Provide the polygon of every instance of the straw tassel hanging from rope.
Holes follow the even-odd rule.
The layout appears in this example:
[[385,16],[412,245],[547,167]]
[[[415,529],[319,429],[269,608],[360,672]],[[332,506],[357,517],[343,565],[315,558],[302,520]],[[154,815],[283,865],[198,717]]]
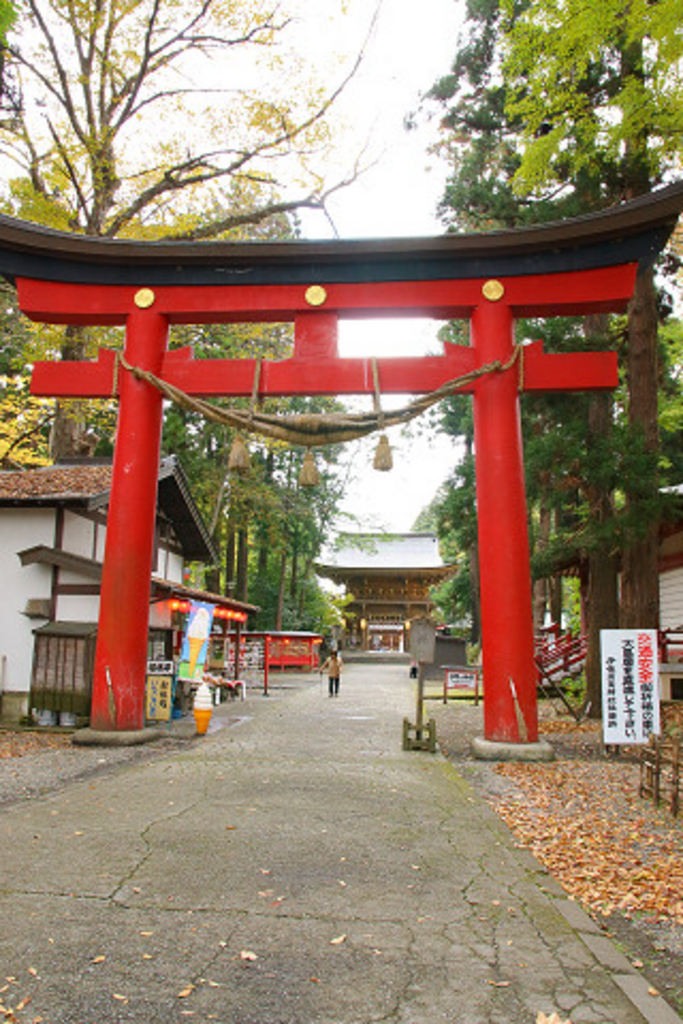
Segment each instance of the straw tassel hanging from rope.
[[390,471],[393,467],[393,460],[391,448],[386,435],[382,434],[379,439],[373,462],[374,469],[380,471]]
[[[393,467],[393,461],[392,452],[386,434],[383,432],[380,436],[374,458],[373,466],[375,470],[382,471],[390,471]],[[374,390],[374,394],[373,398],[378,427],[382,431],[384,431],[385,421],[384,413],[381,408],[379,382],[377,362],[373,357],[372,363]]]
[[250,455],[242,436],[238,434],[233,441],[229,455],[228,462],[228,471],[242,475],[248,473],[251,467]]
[[299,477],[299,485],[302,487],[314,487],[319,485],[320,481],[320,477],[312,450],[308,448],[305,454]]
[[[241,434],[237,434],[232,444],[228,462],[228,471],[243,475],[248,473],[251,468],[251,461],[248,449]],[[260,355],[256,360],[248,420],[246,425],[247,429],[251,429],[258,397],[262,362]]]

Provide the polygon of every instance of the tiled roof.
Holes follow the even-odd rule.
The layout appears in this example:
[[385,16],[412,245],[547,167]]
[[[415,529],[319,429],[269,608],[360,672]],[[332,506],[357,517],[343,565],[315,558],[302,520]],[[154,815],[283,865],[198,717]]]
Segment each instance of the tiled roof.
[[[108,505],[112,479],[112,466],[107,464],[76,463],[42,467],[28,470],[0,472],[0,507],[46,507],[78,505],[93,509]],[[214,562],[217,556],[210,536],[192,496],[181,466],[174,457],[165,457],[160,464],[158,474],[158,506],[171,521],[183,547],[186,559]]]
[[325,560],[327,566],[349,569],[410,568],[420,569],[441,568],[444,564],[439,553],[437,536],[430,533],[408,533],[390,535],[374,534],[342,535],[338,546]]
[[26,470],[0,472],[0,499],[13,499],[30,501],[32,499],[73,500],[94,497],[110,490],[112,470],[110,465],[79,465],[49,466]]

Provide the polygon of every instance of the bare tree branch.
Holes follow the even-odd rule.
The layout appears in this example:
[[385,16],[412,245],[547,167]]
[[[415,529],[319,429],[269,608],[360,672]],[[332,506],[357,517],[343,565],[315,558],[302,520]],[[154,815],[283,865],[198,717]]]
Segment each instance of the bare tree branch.
[[230,214],[190,231],[174,233],[167,236],[170,240],[195,241],[211,239],[237,227],[247,224],[258,224],[277,215],[305,208],[324,210],[326,201],[336,192],[347,187],[355,178],[355,174],[352,178],[348,178],[329,188],[323,194],[311,194],[288,201],[270,203],[256,209],[239,213]]
[[[229,180],[263,185],[266,195],[251,213],[242,209],[212,219],[178,236],[208,238],[251,222],[255,224],[301,207],[324,209],[324,200],[344,185],[340,182],[329,190],[317,185],[293,200],[276,196],[279,174],[264,172],[264,167],[295,155],[305,158],[314,128],[324,121],[362,62],[367,39],[345,77],[311,110],[295,118],[280,96],[263,103],[266,126],[256,130],[248,123],[243,139],[197,153],[189,152],[186,159],[141,169],[136,175],[119,171],[122,150],[118,138],[137,118],[162,104],[199,96],[234,96],[237,104],[245,95],[241,90],[169,83],[167,73],[183,68],[183,62],[191,53],[204,54],[264,44],[290,24],[277,4],[249,24],[231,26],[223,33],[223,24],[211,22],[217,0],[192,0],[171,15],[166,0],[143,0],[133,5],[115,0],[92,0],[89,5],[76,0],[26,0],[27,15],[43,43],[47,60],[41,64],[34,50],[24,46],[25,35],[9,52],[16,67],[36,82],[47,99],[42,122],[51,144],[43,153],[31,138],[31,125],[39,122],[24,119],[18,132],[0,124],[0,148],[28,170],[34,188],[47,200],[68,210],[77,227],[89,234],[113,237],[137,221],[153,219],[184,191]],[[127,30],[137,31],[137,42],[131,56],[130,39],[120,46]],[[67,182],[68,197],[60,193],[59,175]],[[142,186],[131,194],[136,176]],[[54,116],[54,103],[62,113]],[[35,118],[36,104],[29,112]]]

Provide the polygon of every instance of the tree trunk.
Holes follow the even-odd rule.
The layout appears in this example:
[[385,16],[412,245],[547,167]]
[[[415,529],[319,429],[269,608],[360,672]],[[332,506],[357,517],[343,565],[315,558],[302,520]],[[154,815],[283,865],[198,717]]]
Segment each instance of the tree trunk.
[[238,600],[248,602],[248,530],[246,526],[239,530],[238,535],[236,596]]
[[[548,601],[548,582],[546,577],[533,581],[533,626],[535,635],[543,628]],[[536,545],[537,551],[542,551],[547,547],[551,531],[551,510],[542,502],[539,512],[539,525]]]
[[[619,621],[618,592],[618,554],[597,545],[588,552],[588,578],[586,598],[587,652],[585,672],[586,676],[586,701],[589,708],[589,717],[598,719],[601,715],[601,678],[600,633],[602,629],[617,628]],[[613,403],[609,394],[595,394],[590,397],[588,419],[589,438],[605,438],[611,434]],[[593,519],[597,525],[609,522],[614,514],[612,492],[596,490],[589,495]]]
[[586,601],[587,635],[587,650],[585,671],[586,679],[586,699],[589,718],[600,718],[602,713],[601,659],[600,650],[600,629],[618,628],[619,622],[618,593],[618,556],[596,551],[590,553],[588,560],[588,583]]
[[481,643],[481,622],[480,599],[480,582],[479,569],[478,546],[476,540],[470,548],[469,555],[470,582],[471,604],[471,620],[470,641],[473,645],[477,645]]
[[551,619],[553,623],[562,629],[563,595],[563,579],[562,575],[558,573],[551,580],[549,584],[550,594],[549,598]]
[[268,539],[263,530],[259,539],[259,544],[257,564],[257,578],[260,583],[266,583],[268,571],[269,547]]
[[291,570],[289,591],[292,602],[295,600],[297,591],[298,583],[299,556],[298,549],[299,545],[298,540],[298,532],[295,528],[291,542]]
[[[54,463],[66,458],[87,458],[93,455],[99,438],[87,428],[87,405],[81,400],[56,401],[54,418],[50,436],[50,453]],[[61,353],[61,359],[65,360],[84,361],[87,357],[87,338],[86,331],[82,326],[68,325],[65,329]]]
[[280,577],[279,582],[277,603],[275,629],[277,631],[282,631],[286,574],[287,558],[287,550],[283,549],[281,555]]
[[225,563],[225,580],[224,593],[228,596],[234,593],[235,587],[235,529],[232,524],[228,524],[226,540]]
[[[626,498],[628,508],[635,512],[644,500],[651,507],[656,504],[651,500],[658,495],[658,477],[656,455],[659,445],[658,416],[658,389],[659,377],[657,339],[657,307],[653,270],[648,270],[639,274],[628,314],[628,364],[629,420],[630,426],[643,435],[646,449],[653,456],[650,471],[645,478],[630,482]],[[621,597],[621,628],[659,628],[659,581],[658,572],[659,516],[653,512],[639,535],[628,544],[623,553]]]
[[216,565],[207,566],[205,574],[205,589],[206,589],[215,593],[220,593],[220,561]]
[[[262,521],[259,523],[258,536],[257,577],[260,584],[265,585],[267,581],[269,559],[271,544],[268,534],[267,524]],[[274,454],[270,449],[267,453],[264,466],[264,481],[269,487],[272,486],[274,474]]]
[[299,587],[297,607],[299,618],[302,619],[304,614],[307,590],[307,585],[312,576],[313,560],[309,558],[306,562]]

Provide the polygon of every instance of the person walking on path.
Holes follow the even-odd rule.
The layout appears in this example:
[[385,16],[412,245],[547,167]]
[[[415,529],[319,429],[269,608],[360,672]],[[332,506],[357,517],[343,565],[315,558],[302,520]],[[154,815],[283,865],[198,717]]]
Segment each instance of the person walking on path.
[[333,651],[321,667],[321,673],[327,671],[328,677],[329,697],[339,696],[339,690],[342,664],[342,660],[337,651]]

